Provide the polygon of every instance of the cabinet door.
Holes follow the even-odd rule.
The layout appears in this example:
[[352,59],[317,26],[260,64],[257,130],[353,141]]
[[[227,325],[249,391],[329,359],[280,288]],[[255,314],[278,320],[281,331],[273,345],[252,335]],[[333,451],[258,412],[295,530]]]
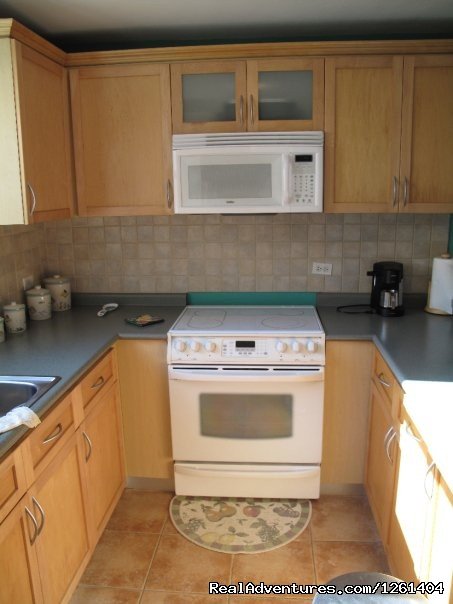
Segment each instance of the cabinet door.
[[429,545],[428,523],[429,511],[434,490],[434,469],[425,447],[419,437],[415,432],[408,417],[403,412],[397,455],[397,479],[389,526],[388,541],[388,551],[392,569],[398,577],[404,580],[417,582],[423,578],[422,570],[425,553]]
[[453,602],[453,561],[452,554],[453,532],[453,496],[442,476],[438,473],[435,498],[433,504],[433,517],[432,536],[428,571],[426,579],[436,584],[443,581],[444,593],[434,592],[429,599],[438,604],[444,604]]
[[173,133],[222,132],[242,131],[246,129],[246,63],[242,61],[210,61],[173,64],[171,68],[172,102]]
[[25,508],[25,504],[21,501],[0,525],[0,604],[19,604],[38,603],[42,602],[42,598],[38,570],[35,547],[31,542],[36,534],[36,530],[31,523],[27,524]]
[[116,382],[104,394],[91,410],[81,427],[81,436],[83,443],[85,468],[87,479],[87,496],[91,518],[94,542],[98,539],[124,487],[124,467],[123,444],[119,397]]
[[168,390],[168,374],[166,358],[166,342],[145,340],[119,340],[118,345],[118,365],[121,389],[121,399],[124,428],[124,435],[127,475],[133,477],[168,479],[173,477],[173,466],[171,440],[169,395]]
[[147,65],[95,66],[71,70],[70,75],[78,206],[80,215],[139,215],[168,213],[171,209],[171,126],[169,65]]
[[397,435],[392,422],[391,416],[386,406],[374,384],[372,384],[369,439],[365,485],[369,500],[382,541],[386,544],[389,519],[393,494],[395,470],[395,460]]
[[326,58],[325,173],[325,211],[330,212],[390,212],[397,211],[399,187],[402,75],[403,57],[364,57]]
[[453,170],[451,169],[453,152],[453,57],[449,55],[443,56],[432,56],[404,57],[404,85],[401,176],[402,186],[400,209],[407,212],[453,212]]
[[324,59],[263,59],[247,61],[247,86],[248,130],[255,131],[322,130],[324,126]]
[[19,130],[19,138],[22,142],[23,179],[24,193],[28,198],[29,222],[35,222],[46,220],[70,218],[72,212],[73,200],[73,186],[71,166],[69,124],[69,110],[67,74],[64,68],[31,49],[19,43],[14,43],[17,89],[17,96],[20,112],[18,124]]
[[35,543],[37,551],[38,562],[43,591],[44,601],[48,604],[60,603],[65,595],[78,579],[84,564],[88,559],[89,549],[88,531],[86,518],[81,461],[75,434],[62,451],[41,475],[29,492],[29,506],[38,523],[38,535]]

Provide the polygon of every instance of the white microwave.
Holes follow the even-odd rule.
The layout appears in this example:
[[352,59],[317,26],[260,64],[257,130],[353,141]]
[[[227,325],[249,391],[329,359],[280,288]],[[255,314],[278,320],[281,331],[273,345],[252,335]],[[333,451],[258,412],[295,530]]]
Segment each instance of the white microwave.
[[173,135],[174,213],[191,214],[215,214],[323,212],[323,132],[307,132],[238,133],[187,135]]

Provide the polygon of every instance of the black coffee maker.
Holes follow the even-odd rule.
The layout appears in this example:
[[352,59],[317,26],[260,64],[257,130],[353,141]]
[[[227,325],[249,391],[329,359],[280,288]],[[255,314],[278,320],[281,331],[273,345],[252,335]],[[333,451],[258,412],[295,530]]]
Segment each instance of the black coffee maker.
[[367,275],[373,277],[371,294],[370,305],[378,314],[385,316],[400,316],[404,314],[403,299],[403,266],[400,262],[386,261],[373,263],[373,270],[367,272]]

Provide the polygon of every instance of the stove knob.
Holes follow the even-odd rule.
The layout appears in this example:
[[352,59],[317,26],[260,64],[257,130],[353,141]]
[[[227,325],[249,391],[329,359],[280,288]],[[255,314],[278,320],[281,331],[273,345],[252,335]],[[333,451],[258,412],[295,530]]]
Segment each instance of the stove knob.
[[293,352],[297,352],[296,353],[301,351],[301,346],[299,342],[295,341],[294,341],[291,346]]
[[275,347],[278,352],[283,352],[287,349],[287,345],[286,343],[281,341],[277,341]]
[[208,341],[207,343],[206,341],[205,347],[206,351],[211,352],[215,351],[216,347],[216,345],[214,342]]
[[196,352],[200,350],[200,343],[196,341],[192,341],[190,344],[190,349],[194,352]]
[[312,340],[308,340],[306,344],[307,351],[311,353],[317,352],[316,351],[318,346],[316,342]]
[[175,349],[180,352],[183,352],[186,348],[186,343],[182,340],[177,340],[175,343]]

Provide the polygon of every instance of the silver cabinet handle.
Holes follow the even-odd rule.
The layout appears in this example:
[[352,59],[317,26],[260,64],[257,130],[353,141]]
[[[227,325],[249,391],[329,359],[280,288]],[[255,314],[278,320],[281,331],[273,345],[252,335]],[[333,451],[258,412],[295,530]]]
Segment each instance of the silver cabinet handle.
[[383,372],[381,372],[377,377],[379,382],[384,386],[387,388],[391,388],[391,384],[384,379],[385,377]]
[[394,208],[397,204],[398,198],[398,180],[396,176],[394,176],[393,179],[393,206]]
[[403,202],[404,206],[406,206],[408,202],[409,183],[407,177],[405,177],[404,180],[403,198]]
[[430,492],[428,492],[427,485],[427,479],[433,469],[435,469],[435,462],[431,462],[426,471],[426,472],[424,480],[424,489],[427,496],[429,500],[431,500],[433,496],[434,490],[434,479],[433,479]]
[[32,206],[30,210],[30,215],[33,215],[36,208],[36,196],[33,188],[30,183],[27,183],[27,187],[28,187],[31,193],[32,199]]
[[33,523],[34,531],[33,535],[29,535],[30,543],[30,545],[33,545],[39,533],[37,521],[31,511],[25,506],[25,512],[29,517]]
[[242,94],[240,97],[239,114],[240,120],[240,124],[243,125],[244,119],[244,99]]
[[254,100],[253,95],[250,95],[250,120],[251,124],[254,124]]
[[82,431],[82,434],[88,446],[88,451],[85,457],[85,460],[87,463],[90,458],[92,453],[92,444],[91,440],[88,435],[85,431]]
[[43,529],[45,522],[45,513],[42,507],[36,499],[35,497],[32,497],[32,501],[35,507],[37,507],[40,513],[41,517],[41,522],[38,529],[37,530],[37,536],[40,535]]
[[101,375],[95,383],[91,385],[92,390],[93,389],[101,387],[105,382],[105,380],[103,376]]
[[384,437],[383,444],[385,450],[387,446],[387,441],[391,434],[393,430],[393,427],[391,426],[386,433]]
[[166,195],[167,205],[168,209],[172,209],[173,202],[172,187],[170,180],[167,180]]
[[392,466],[394,462],[390,454],[390,448],[391,444],[396,436],[397,436],[397,432],[392,428],[392,432],[393,432],[389,438],[388,438],[386,446],[386,451],[387,457]]
[[63,429],[62,423],[58,423],[53,433],[49,434],[42,442],[42,444],[47,444],[60,437],[62,433]]

